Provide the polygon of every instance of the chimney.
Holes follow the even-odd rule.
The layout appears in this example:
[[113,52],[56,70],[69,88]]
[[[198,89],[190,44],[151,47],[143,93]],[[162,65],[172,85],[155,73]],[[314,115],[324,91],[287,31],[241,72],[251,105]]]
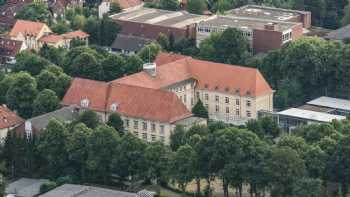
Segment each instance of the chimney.
[[146,63],[144,64],[143,65],[143,70],[149,74],[150,76],[155,77],[157,73],[156,70],[156,63]]
[[273,22],[265,24],[265,30],[273,31],[277,31],[279,29],[279,25],[276,23],[271,23]]

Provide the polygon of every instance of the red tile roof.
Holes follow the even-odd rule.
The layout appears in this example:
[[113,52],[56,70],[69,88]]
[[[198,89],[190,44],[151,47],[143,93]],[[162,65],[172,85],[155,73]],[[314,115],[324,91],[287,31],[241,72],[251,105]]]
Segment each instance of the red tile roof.
[[23,43],[22,41],[13,40],[5,38],[0,38],[0,56],[8,56],[15,57],[20,51],[22,47]]
[[119,5],[122,9],[126,9],[137,6],[143,3],[142,2],[141,0],[111,0],[111,2],[116,3],[120,4]]
[[8,128],[24,123],[24,120],[15,113],[11,111],[11,110],[4,106],[0,106],[0,129]]
[[42,29],[45,25],[44,23],[38,22],[29,21],[23,20],[17,20],[14,26],[11,30],[9,34],[10,37],[15,37],[20,33],[22,33],[24,35],[31,35],[36,36],[40,33]]
[[181,59],[188,58],[190,57],[188,56],[172,53],[166,53],[162,52],[158,54],[155,60],[155,62],[157,65],[158,66],[170,63]]
[[67,33],[60,35],[63,36],[65,38],[71,39],[78,38],[80,39],[89,37],[90,35],[87,33],[80,30],[76,30],[78,31],[68,32]]
[[80,105],[81,100],[85,99],[89,99],[89,108],[96,111],[107,112],[111,112],[111,105],[115,102],[118,106],[117,112],[125,116],[138,118],[148,120],[171,123],[192,116],[192,115],[174,93],[162,90],[159,90],[120,84],[113,82],[108,83],[78,78],[75,78],[71,86],[68,90],[61,103],[64,105]]
[[[162,66],[157,65],[157,75],[154,77],[143,71],[114,81],[118,83],[150,88],[157,89],[164,88],[175,83],[188,79],[193,78],[197,80],[197,88],[202,89],[206,89],[212,91],[225,92],[233,94],[255,96],[259,96],[271,93],[273,91],[269,85],[261,74],[258,69],[212,62],[199,60],[189,57],[170,54],[161,54],[154,61]],[[169,62],[174,59],[176,61]]]
[[49,34],[51,35],[47,35],[40,38],[39,41],[45,43],[57,43],[63,40],[64,39],[61,35]]

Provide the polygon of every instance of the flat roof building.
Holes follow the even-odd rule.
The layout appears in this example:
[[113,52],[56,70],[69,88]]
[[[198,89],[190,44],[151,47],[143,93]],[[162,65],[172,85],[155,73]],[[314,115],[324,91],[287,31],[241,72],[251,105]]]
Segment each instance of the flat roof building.
[[253,5],[247,5],[242,7],[227,11],[226,14],[229,15],[240,17],[245,17],[258,19],[262,19],[275,21],[286,22],[298,22],[302,23],[304,28],[310,28],[311,26],[311,12],[307,11],[302,11],[286,9],[270,7],[265,6]]
[[142,8],[127,11],[109,16],[122,27],[121,33],[123,34],[137,36],[152,39],[156,39],[159,33],[163,33],[167,35],[173,34],[175,39],[186,38],[195,38],[196,30],[196,23],[207,19],[208,16],[201,15],[191,14],[185,11],[172,11],[142,7]]
[[209,19],[204,21],[199,22],[197,26],[197,32],[196,39],[197,47],[205,39],[209,37],[211,33],[215,32],[219,32],[223,31],[228,28],[234,28],[242,31],[243,36],[246,37],[249,42],[252,53],[256,54],[266,52],[270,50],[277,49],[286,43],[297,39],[303,35],[303,28],[301,23],[272,20],[256,18],[245,17],[227,16],[214,16]]
[[323,107],[329,108],[332,109],[331,113],[340,115],[349,116],[350,114],[350,100],[335,98],[323,96],[310,101],[306,103],[309,105]]

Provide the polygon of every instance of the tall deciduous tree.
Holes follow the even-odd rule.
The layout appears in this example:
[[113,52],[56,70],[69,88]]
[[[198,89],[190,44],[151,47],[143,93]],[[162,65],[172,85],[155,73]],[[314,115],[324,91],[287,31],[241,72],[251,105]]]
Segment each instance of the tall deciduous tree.
[[9,88],[7,92],[6,99],[7,103],[11,109],[16,110],[18,111],[19,115],[25,118],[29,118],[32,114],[32,104],[37,94],[36,83],[35,79],[27,73],[23,72],[20,72],[16,77],[12,84]]
[[177,10],[179,7],[179,1],[177,0],[160,0],[158,6],[160,9],[171,10]]
[[72,75],[78,77],[82,77],[92,79],[96,79],[94,80],[100,79],[103,74],[103,71],[101,66],[97,60],[95,56],[89,53],[83,52],[85,53],[82,53],[75,58],[74,58],[73,62],[71,66],[72,71]]
[[187,3],[187,8],[186,6],[187,10],[191,13],[198,14],[204,14],[202,13],[206,10],[207,6],[206,1],[204,0],[188,0]]
[[44,22],[45,23],[49,23],[51,19],[50,13],[47,7],[44,3],[40,2],[34,2],[24,6],[21,10],[16,13],[16,18],[19,19],[27,20]]
[[58,109],[59,105],[59,99],[54,91],[47,89],[45,89],[39,93],[36,98],[33,102],[33,115],[35,116],[50,112],[55,110]]
[[97,113],[91,110],[87,110],[83,112],[79,115],[78,122],[84,123],[88,128],[95,129],[98,125],[99,123],[99,119]]
[[209,118],[207,109],[204,106],[201,100],[199,99],[194,107],[193,106],[192,112],[195,116],[204,118],[208,119]]
[[181,146],[186,144],[186,132],[184,127],[180,125],[176,125],[175,129],[173,131],[170,136],[170,146],[173,151],[175,151]]
[[122,134],[123,132],[124,134],[124,123],[119,114],[117,113],[111,113],[109,116],[107,124],[108,125],[112,127],[117,131]]
[[112,172],[112,162],[114,157],[119,154],[117,151],[118,144],[120,140],[117,132],[112,127],[101,125],[96,128],[95,130],[90,136],[88,140],[88,152],[87,167],[92,173],[90,178],[95,181],[98,182],[108,183],[110,177]]
[[38,75],[41,71],[42,70],[51,64],[49,61],[35,54],[28,52],[20,52],[16,57],[16,63],[13,68],[13,71],[17,72],[22,71],[26,71],[30,73],[32,75]]
[[123,76],[125,72],[126,68],[125,69],[126,63],[123,57],[119,55],[115,54],[111,54],[105,59],[101,63],[104,74],[104,80],[109,81],[114,80]]

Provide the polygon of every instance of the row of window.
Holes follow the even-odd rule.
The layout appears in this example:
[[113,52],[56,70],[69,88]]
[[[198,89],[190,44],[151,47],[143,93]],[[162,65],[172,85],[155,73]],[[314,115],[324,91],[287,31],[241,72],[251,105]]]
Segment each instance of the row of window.
[[[206,93],[204,95],[204,100],[208,101],[209,99],[209,95],[210,94]],[[228,104],[230,103],[230,99],[229,97],[225,97],[225,103]],[[246,106],[249,107],[251,107],[251,101],[249,100],[246,101]],[[220,101],[220,98],[217,94],[215,97],[215,101],[218,102]],[[235,99],[236,105],[240,105],[240,99]],[[197,92],[197,96],[199,97],[199,92]]]
[[[134,135],[142,139],[147,142],[149,141],[151,142],[155,142],[157,141],[157,137],[155,134],[151,134],[150,139],[148,138],[148,134],[143,132],[143,134],[142,132],[140,137],[139,134],[139,133],[136,129],[134,132]],[[163,143],[165,142],[165,137],[163,136],[158,136],[159,137],[158,140],[159,141]]]
[[[218,112],[216,113],[220,112],[220,108],[219,105],[215,105],[215,112]],[[240,116],[240,111],[239,109],[235,109],[235,114],[236,116]],[[249,117],[251,117],[251,111],[249,110],[246,111],[246,116]],[[226,106],[225,111],[228,115],[230,112],[230,108],[228,107],[227,108]],[[209,109],[209,105],[207,104],[205,104],[205,106],[207,109],[208,111]]]
[[288,32],[288,33],[282,35],[282,38],[283,42],[287,41],[292,39],[292,32]]
[[[157,129],[155,123],[150,123],[150,125],[148,123],[148,122],[143,121],[141,127],[142,125],[142,131],[148,131],[149,126],[150,126],[150,130],[153,133],[155,133]],[[136,132],[139,128],[139,121],[137,120],[133,120],[133,128]],[[160,135],[164,135],[165,131],[165,125],[160,125],[159,128],[159,133]],[[130,126],[130,121],[129,119],[125,119],[125,125],[128,129]]]
[[[212,28],[206,27],[199,27],[198,30],[198,32],[210,33],[215,32],[221,32],[225,30],[226,29],[213,27]],[[242,35],[245,37],[250,37],[252,36],[252,32],[248,31],[242,31]]]

